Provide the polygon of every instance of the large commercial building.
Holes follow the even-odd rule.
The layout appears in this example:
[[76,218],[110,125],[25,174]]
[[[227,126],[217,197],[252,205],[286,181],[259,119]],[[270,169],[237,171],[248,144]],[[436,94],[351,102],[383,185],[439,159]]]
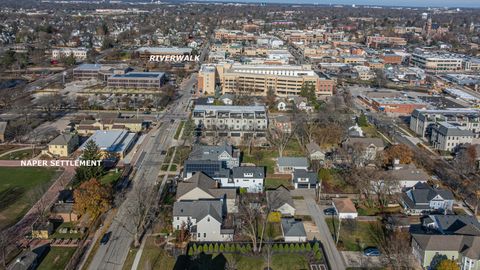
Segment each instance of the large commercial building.
[[415,109],[422,109],[427,107],[428,105],[427,103],[419,99],[414,99],[401,97],[399,98],[371,98],[371,106],[378,111],[389,113],[404,114],[410,115]]
[[215,93],[216,81],[216,70],[215,66],[211,65],[202,65],[197,78],[198,81],[197,88],[200,92],[211,95]]
[[479,138],[480,132],[480,111],[473,109],[451,108],[450,109],[436,110],[428,110],[422,109],[413,111],[410,120],[410,129],[424,138],[430,138],[432,131],[436,123],[444,122],[461,126],[465,129],[470,130],[474,133],[474,138]]
[[108,159],[113,155],[123,159],[128,152],[135,143],[138,134],[129,132],[126,130],[110,130],[108,131],[97,131],[91,136],[87,140],[79,149],[83,151],[89,141],[94,141],[102,153],[103,158]]
[[77,47],[79,48],[61,48],[53,49],[52,52],[52,58],[53,60],[57,60],[63,57],[73,56],[75,59],[80,61],[86,59],[88,50],[86,48],[82,47]]
[[[266,96],[269,90],[272,89],[277,96],[282,97],[298,96],[305,85],[309,84],[313,86],[318,97],[332,96],[335,85],[335,81],[323,73],[318,73],[311,69],[309,65],[300,66],[296,65],[254,65],[234,64],[228,63],[216,66],[216,73],[210,68],[205,68],[205,72],[200,72],[198,88],[208,94],[212,94],[212,84],[211,86],[212,77],[215,76],[215,80],[221,84],[222,89],[222,93],[238,93],[240,92],[256,96]],[[210,78],[208,84],[206,78]]]
[[135,51],[142,60],[149,60],[151,55],[190,55],[192,52],[192,48],[186,47],[141,47]]
[[473,138],[475,134],[470,130],[469,130],[464,127],[459,125],[455,125],[447,122],[441,122],[434,125],[432,129],[432,133],[430,138],[430,142],[433,147],[438,150],[445,151],[454,151],[458,149],[462,144],[472,143]]
[[165,73],[161,72],[131,72],[124,74],[115,74],[107,78],[107,86],[114,88],[126,88],[137,89],[160,89],[164,85],[166,78]]
[[449,72],[461,70],[462,68],[463,59],[457,56],[448,54],[442,54],[420,53],[413,53],[411,57],[411,64],[421,68],[428,72],[434,73]]
[[115,74],[123,74],[127,73],[132,70],[129,66],[124,64],[114,65],[90,64],[86,64],[79,65],[79,66],[73,69],[73,76],[74,80],[87,80],[96,79],[102,81],[106,81],[108,77],[109,77]]
[[367,47],[372,47],[376,48],[381,47],[396,47],[403,46],[407,45],[407,41],[403,38],[399,37],[395,37],[375,36],[368,36],[366,40],[366,43]]
[[268,120],[266,108],[263,106],[224,106],[196,105],[193,111],[192,117],[196,126],[200,126],[205,131],[205,135],[217,135],[220,137],[264,137],[268,126]]
[[253,41],[255,41],[258,37],[256,35],[242,31],[236,30],[219,29],[215,31],[214,35],[216,40],[225,40],[229,42]]

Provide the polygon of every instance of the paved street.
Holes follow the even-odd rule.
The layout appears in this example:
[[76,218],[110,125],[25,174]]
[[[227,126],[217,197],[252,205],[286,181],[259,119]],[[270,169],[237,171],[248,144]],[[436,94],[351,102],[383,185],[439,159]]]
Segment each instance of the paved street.
[[319,208],[314,199],[309,197],[305,197],[305,201],[309,212],[312,218],[315,222],[317,226],[321,236],[320,240],[324,246],[327,259],[329,262],[332,270],[342,270],[346,269],[343,259],[334,242],[327,225],[325,219],[323,212]]
[[[176,118],[186,118],[187,114],[185,111],[190,95],[190,89],[195,81],[193,76],[182,85],[182,95],[170,108],[169,113],[165,114],[162,120],[163,122],[159,129],[152,130],[148,135],[152,138],[146,142],[143,150],[137,150],[145,152],[144,158],[137,163],[137,172],[133,180],[133,185],[139,185],[153,191],[154,187],[158,180],[158,175],[165,156],[160,153],[168,150],[172,144],[173,138],[180,122],[178,120],[171,123],[170,120]],[[100,245],[89,267],[92,270],[103,269],[122,269],[123,264],[128,254],[133,238],[134,225],[129,216],[127,210],[137,197],[133,192],[129,192],[126,196],[125,200],[120,207],[117,214],[108,230],[112,232],[110,240],[106,245]],[[176,117],[169,116],[174,114]],[[163,189],[164,183],[161,186]]]

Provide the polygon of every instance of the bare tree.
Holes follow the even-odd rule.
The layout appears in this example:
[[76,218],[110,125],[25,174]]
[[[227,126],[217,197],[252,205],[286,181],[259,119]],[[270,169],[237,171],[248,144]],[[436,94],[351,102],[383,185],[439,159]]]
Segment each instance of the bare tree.
[[139,185],[135,185],[132,191],[133,200],[128,201],[127,207],[126,205],[126,210],[130,219],[134,225],[132,229],[130,230],[124,226],[123,227],[133,236],[134,240],[134,246],[136,247],[140,246],[140,236],[145,226],[145,219],[148,213],[149,209],[147,201],[152,191],[145,187]]
[[284,151],[290,140],[292,136],[293,132],[287,132],[278,127],[273,127],[269,129],[268,130],[266,136],[266,137],[270,144],[276,147],[278,151],[280,157],[282,157]]
[[7,249],[10,243],[10,241],[6,232],[7,231],[0,231],[0,254],[2,261],[2,265],[4,269],[6,269],[7,251]]
[[392,268],[396,270],[407,269],[413,269],[413,258],[409,241],[410,237],[408,232],[401,232],[388,230],[386,227],[378,224],[372,224],[369,229],[371,237],[375,243],[381,250],[387,262]]
[[245,195],[240,198],[239,209],[240,214],[241,212],[241,229],[242,233],[250,239],[252,243],[254,253],[260,253],[266,226],[267,218],[266,216],[268,212],[263,206],[261,201],[256,200],[252,200],[250,196]]

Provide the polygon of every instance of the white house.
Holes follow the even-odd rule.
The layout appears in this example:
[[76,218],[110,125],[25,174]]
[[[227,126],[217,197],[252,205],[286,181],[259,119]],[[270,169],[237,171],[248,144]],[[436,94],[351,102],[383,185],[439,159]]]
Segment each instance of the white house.
[[446,189],[437,188],[433,188],[427,184],[423,183],[417,183],[415,186],[403,193],[402,192],[401,202],[404,208],[405,213],[415,215],[421,214],[428,213],[435,210],[440,211],[452,211],[454,202],[454,197],[451,191]]
[[333,207],[335,208],[336,212],[340,219],[355,219],[358,217],[358,213],[356,210],[355,206],[351,200],[352,199],[346,198],[333,198],[332,201]]
[[264,182],[265,176],[265,167],[245,166],[243,167],[234,167],[232,170],[233,186],[239,188],[246,188],[247,192],[254,193],[258,193],[263,191]]
[[307,235],[302,221],[295,220],[294,218],[282,218],[281,223],[282,234],[285,242],[306,242],[307,240]]
[[228,229],[225,223],[226,213],[224,209],[222,200],[195,200],[193,201],[179,201],[174,203],[173,210],[173,218],[172,225],[175,230],[179,230],[183,228],[188,229],[194,241],[233,241],[233,227]]

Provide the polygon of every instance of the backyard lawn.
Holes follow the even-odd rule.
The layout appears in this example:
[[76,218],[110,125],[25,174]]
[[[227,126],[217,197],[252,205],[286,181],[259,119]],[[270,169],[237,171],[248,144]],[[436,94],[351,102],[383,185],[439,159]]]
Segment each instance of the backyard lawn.
[[37,199],[48,189],[56,175],[58,175],[55,169],[51,168],[17,167],[0,167],[0,229],[3,229],[16,223],[30,208]]
[[292,187],[292,183],[290,179],[290,177],[277,177],[271,176],[265,179],[265,188],[268,189],[275,189],[281,185],[282,185],[287,188]]
[[146,241],[145,245],[139,265],[138,269],[174,269],[175,259],[167,254],[162,248],[157,245],[160,241],[158,237],[149,236]]
[[[340,229],[340,235],[338,245],[339,250],[354,251],[362,251],[365,247],[376,246],[371,236],[372,232],[372,226],[377,225],[379,222],[363,222],[351,220],[343,220]],[[325,218],[330,231],[335,240],[339,224],[337,218]]]
[[41,262],[37,269],[40,270],[46,270],[65,269],[65,267],[74,253],[76,249],[77,248],[71,247],[51,247],[50,251],[48,253],[45,257]]
[[106,174],[100,179],[100,183],[104,185],[111,184],[115,184],[116,181],[119,180],[120,177],[122,173],[121,171],[115,172],[117,171],[111,171]]

